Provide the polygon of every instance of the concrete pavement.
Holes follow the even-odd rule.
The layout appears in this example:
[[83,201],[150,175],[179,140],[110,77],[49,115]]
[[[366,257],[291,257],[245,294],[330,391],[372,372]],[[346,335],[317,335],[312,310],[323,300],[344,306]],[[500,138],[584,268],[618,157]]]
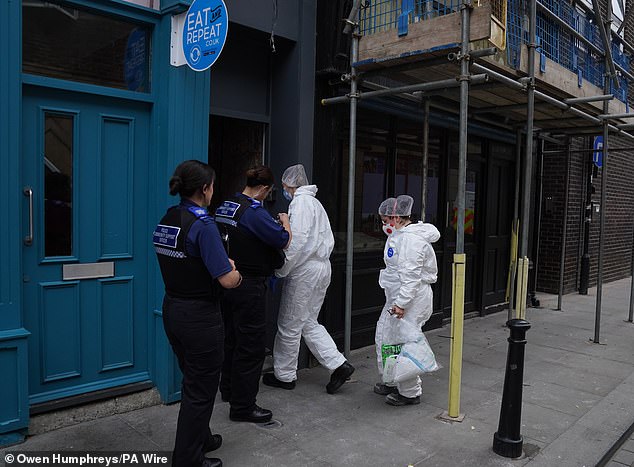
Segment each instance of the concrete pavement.
[[[225,466],[462,466],[594,466],[634,422],[634,325],[625,322],[628,312],[630,283],[629,279],[604,285],[600,344],[592,343],[595,319],[595,288],[586,296],[571,294],[564,297],[562,311],[553,311],[558,297],[539,294],[542,308],[527,309],[527,319],[532,326],[527,335],[522,424],[525,455],[516,461],[499,457],[491,451],[493,435],[497,429],[507,351],[506,312],[465,321],[461,408],[466,418],[460,423],[447,423],[436,418],[447,406],[449,350],[449,326],[426,333],[443,369],[424,378],[424,392],[420,406],[392,407],[371,391],[377,379],[373,346],[354,351],[351,360],[357,369],[352,379],[336,395],[328,395],[325,390],[329,372],[319,367],[300,371],[296,390],[288,391],[261,386],[258,404],[273,410],[276,423],[264,426],[228,421],[229,406],[218,398],[211,424],[213,432],[222,433],[224,444],[215,454],[222,458]],[[5,450],[148,450],[167,451],[172,449],[178,409],[177,405],[157,405],[81,423],[31,437],[24,443]]]

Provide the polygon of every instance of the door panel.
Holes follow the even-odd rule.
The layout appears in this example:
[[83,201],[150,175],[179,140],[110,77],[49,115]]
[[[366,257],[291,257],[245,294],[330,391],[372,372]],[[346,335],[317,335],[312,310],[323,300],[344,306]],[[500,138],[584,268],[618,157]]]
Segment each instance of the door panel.
[[[514,161],[491,157],[488,170],[487,197],[484,250],[485,260],[482,273],[483,281],[483,311],[486,312],[486,308],[495,305],[504,303],[505,299],[509,263],[511,227],[513,207],[514,179]],[[493,154],[501,153],[504,148],[494,147]],[[512,152],[512,147],[508,145],[507,151]]]
[[[150,108],[147,104],[26,86],[23,93],[23,184],[34,192],[32,214],[25,197],[22,226],[28,230],[29,216],[33,216],[34,236],[32,244],[23,247],[25,325],[32,334],[29,341],[29,386],[31,403],[37,403],[90,391],[149,379],[148,372],[147,254],[148,152]],[[81,280],[64,280],[63,265],[100,263],[105,261],[114,263],[114,276],[103,278],[97,274]]]

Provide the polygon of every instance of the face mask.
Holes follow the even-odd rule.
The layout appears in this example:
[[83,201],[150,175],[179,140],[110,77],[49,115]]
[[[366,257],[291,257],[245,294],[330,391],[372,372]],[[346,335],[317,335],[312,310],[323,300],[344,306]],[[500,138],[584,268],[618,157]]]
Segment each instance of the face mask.
[[288,201],[292,201],[293,197],[285,190],[283,190],[283,194],[284,198],[288,200]]
[[383,222],[382,229],[385,234],[385,235],[389,236],[395,231],[395,227],[394,224],[390,224],[384,223]]

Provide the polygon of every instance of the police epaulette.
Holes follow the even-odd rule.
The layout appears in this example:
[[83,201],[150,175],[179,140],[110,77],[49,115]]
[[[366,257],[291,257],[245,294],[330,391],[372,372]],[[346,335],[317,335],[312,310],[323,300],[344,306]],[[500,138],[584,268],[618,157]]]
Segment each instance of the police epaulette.
[[206,209],[202,207],[197,206],[193,206],[188,208],[188,210],[198,218],[200,219],[204,219],[208,218],[211,219],[211,217]]

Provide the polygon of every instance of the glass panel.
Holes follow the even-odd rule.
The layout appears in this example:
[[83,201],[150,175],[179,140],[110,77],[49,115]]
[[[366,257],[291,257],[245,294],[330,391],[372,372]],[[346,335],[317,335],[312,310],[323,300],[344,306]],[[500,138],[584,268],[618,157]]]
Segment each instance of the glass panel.
[[[406,194],[414,197],[414,204],[412,208],[412,220],[421,220],[422,208],[422,185],[423,163],[422,124],[406,122],[398,124],[401,126],[397,139],[396,174],[394,184],[394,195]],[[425,222],[437,223],[438,219],[438,201],[440,158],[440,131],[434,128],[430,128],[428,148],[428,162]]]
[[[412,217],[415,221],[421,218],[422,202],[422,160],[423,152],[421,123],[387,118],[383,115],[365,112],[358,116],[357,139],[356,174],[355,224],[354,243],[355,252],[382,250],[385,243],[385,236],[381,228],[381,222],[377,212],[379,204],[389,196],[408,194],[414,198]],[[439,220],[440,161],[442,129],[430,128],[425,221],[437,224]],[[335,253],[345,253],[346,246],[347,186],[348,133],[346,128],[339,136],[342,142],[340,157],[342,170],[337,190],[330,196],[340,196],[332,204],[337,206],[336,212],[330,214],[334,228],[336,241]]]
[[23,1],[23,72],[26,73],[141,92],[150,92],[149,65],[150,59],[150,28],[112,18],[97,15],[66,6],[35,0]]
[[[478,178],[478,173],[480,162],[467,160],[467,164],[465,194],[465,203],[464,238],[466,243],[474,242],[476,229],[477,184]],[[453,141],[450,145],[450,150],[449,197],[449,206],[451,206],[451,212],[450,217],[452,230],[457,231],[457,210],[458,172],[458,143]],[[467,146],[467,157],[474,156],[480,156],[482,153],[482,148],[481,141],[469,141]]]
[[[388,132],[381,121],[374,121],[371,117],[359,119],[355,173],[356,183],[356,194],[354,220],[355,230],[353,238],[355,251],[383,250],[385,242],[385,236],[381,228],[381,222],[377,212],[379,204],[386,198],[386,187],[390,161],[387,138]],[[346,249],[347,205],[347,195],[341,202],[334,233],[336,238],[335,252],[342,253]],[[348,140],[343,141],[341,159],[345,169],[342,179],[341,192],[347,194],[348,178],[347,163],[349,151]]]
[[74,117],[46,112],[45,117],[44,132],[44,170],[45,174],[44,189],[45,256],[72,256],[72,227],[73,135]]

